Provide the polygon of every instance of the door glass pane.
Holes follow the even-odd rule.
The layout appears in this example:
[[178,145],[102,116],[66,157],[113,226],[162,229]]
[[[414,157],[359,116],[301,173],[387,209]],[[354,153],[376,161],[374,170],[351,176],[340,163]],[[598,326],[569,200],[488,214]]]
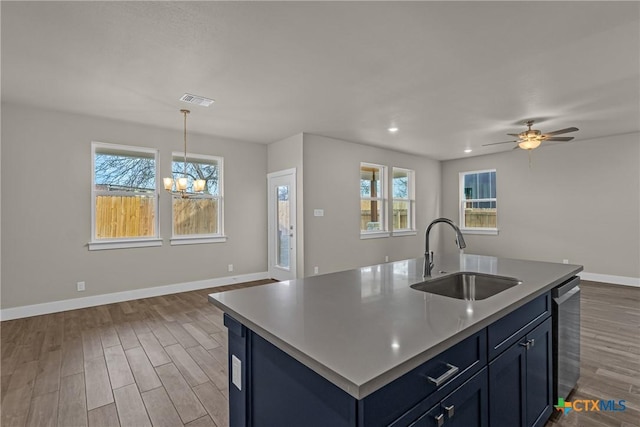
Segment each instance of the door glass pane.
[[276,186],[277,196],[277,204],[276,208],[277,212],[277,224],[278,228],[277,237],[277,265],[282,268],[288,269],[290,266],[290,234],[292,234],[290,219],[290,210],[289,187],[288,185]]

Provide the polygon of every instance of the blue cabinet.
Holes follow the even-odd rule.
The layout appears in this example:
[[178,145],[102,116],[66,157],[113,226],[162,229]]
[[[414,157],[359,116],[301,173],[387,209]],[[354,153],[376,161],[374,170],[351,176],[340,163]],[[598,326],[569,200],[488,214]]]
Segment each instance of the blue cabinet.
[[356,427],[356,399],[267,341],[226,314],[224,320],[229,332],[229,421],[231,427],[250,426],[256,427],[293,426],[323,427],[327,426],[344,427]]
[[358,425],[372,427],[392,425],[407,425],[418,418],[444,397],[460,386],[486,365],[486,330],[481,330],[390,383],[358,402]]
[[530,332],[521,336],[519,340],[489,363],[489,416],[492,427],[534,427],[543,426],[552,412],[552,329],[551,318],[547,318]]
[[361,400],[356,399],[226,314],[225,323],[229,331],[229,391],[231,427],[290,426],[375,427],[380,426],[403,427],[449,427],[542,427],[552,412],[552,326],[549,294],[544,294],[405,374]]
[[[488,427],[488,413],[486,409],[488,402],[488,391],[487,368],[485,367],[473,377],[424,414],[417,420],[409,425],[411,427],[441,427],[445,426],[454,427]],[[391,427],[401,424],[394,423]]]

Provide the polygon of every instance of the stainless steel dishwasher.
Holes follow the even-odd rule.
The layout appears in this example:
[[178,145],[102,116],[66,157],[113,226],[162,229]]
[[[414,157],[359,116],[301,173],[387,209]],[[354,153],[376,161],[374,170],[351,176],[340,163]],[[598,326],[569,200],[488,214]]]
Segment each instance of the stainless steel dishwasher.
[[566,399],[576,385],[580,375],[580,277],[575,277],[552,290],[553,304],[553,344],[554,364],[553,368],[554,376],[554,403],[559,398]]

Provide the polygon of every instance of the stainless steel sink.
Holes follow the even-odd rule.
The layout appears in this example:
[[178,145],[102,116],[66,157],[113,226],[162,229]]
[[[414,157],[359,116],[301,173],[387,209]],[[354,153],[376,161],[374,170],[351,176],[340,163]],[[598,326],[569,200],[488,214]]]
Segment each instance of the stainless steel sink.
[[515,278],[488,274],[467,272],[460,272],[434,278],[418,283],[411,285],[411,288],[425,292],[463,300],[482,300],[490,297],[522,283],[521,281]]

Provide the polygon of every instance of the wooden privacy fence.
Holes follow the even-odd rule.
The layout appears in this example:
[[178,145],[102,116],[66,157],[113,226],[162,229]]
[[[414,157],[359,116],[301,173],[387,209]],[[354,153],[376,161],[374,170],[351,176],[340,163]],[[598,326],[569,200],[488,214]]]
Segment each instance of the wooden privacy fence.
[[496,208],[465,208],[465,223],[466,227],[496,228],[497,221],[496,220]]
[[206,198],[200,199],[182,199],[174,198],[173,203],[174,229],[173,234],[178,235],[209,234],[214,234],[218,233],[218,200]]
[[[140,196],[96,196],[96,237],[100,239],[114,238],[155,236],[155,198]],[[214,234],[218,232],[218,199],[174,199],[173,203],[174,235]]]
[[[404,202],[399,203],[395,202],[393,204],[392,221],[393,229],[400,230],[409,228],[410,226],[408,222],[408,210]],[[368,230],[369,225],[372,221],[370,202],[361,200],[360,206],[361,210],[360,220],[361,226],[360,230]]]
[[96,201],[96,238],[103,238],[139,237],[155,235],[155,208],[154,210],[155,198],[140,196],[97,196]]

